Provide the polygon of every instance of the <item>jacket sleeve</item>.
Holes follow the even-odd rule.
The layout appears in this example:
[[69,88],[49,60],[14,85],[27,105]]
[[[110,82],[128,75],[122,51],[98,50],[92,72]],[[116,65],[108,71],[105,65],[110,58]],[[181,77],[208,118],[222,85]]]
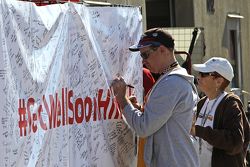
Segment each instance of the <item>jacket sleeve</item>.
[[173,113],[176,108],[185,106],[184,102],[190,97],[190,92],[187,88],[192,89],[189,83],[185,81],[181,78],[176,76],[169,76],[166,80],[162,80],[157,86],[150,96],[147,104],[145,106],[143,114],[138,110],[134,108],[130,105],[125,106],[123,113],[124,117],[125,117],[127,122],[134,131],[141,137],[146,137],[151,135],[157,131],[166,123]]
[[[200,137],[206,141],[214,147],[225,151],[226,152],[231,155],[237,154],[242,151],[243,147],[244,137],[243,123],[242,112],[244,112],[241,104],[240,104],[234,99],[228,99],[223,107],[219,108],[219,105],[216,110],[214,123],[214,130],[210,127],[204,127],[196,125],[195,129],[196,131],[196,136]],[[216,113],[220,112],[220,114]]]

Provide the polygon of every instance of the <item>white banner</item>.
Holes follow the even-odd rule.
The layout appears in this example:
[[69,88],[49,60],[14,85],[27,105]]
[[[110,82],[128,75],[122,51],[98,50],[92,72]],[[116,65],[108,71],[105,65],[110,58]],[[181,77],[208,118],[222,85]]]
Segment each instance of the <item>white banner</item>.
[[135,7],[87,7],[83,5],[70,3],[37,7],[34,3],[6,0],[0,0],[0,95],[1,99],[0,106],[0,166],[31,167],[37,166],[52,167],[58,166],[75,167],[111,167],[136,166],[135,136],[123,120],[109,87],[110,82],[117,74],[124,76],[127,83],[133,85],[136,89],[129,89],[128,93],[135,93],[141,103],[142,99],[142,68],[140,56],[129,51],[128,47],[138,41],[142,30],[142,20],[139,8]]

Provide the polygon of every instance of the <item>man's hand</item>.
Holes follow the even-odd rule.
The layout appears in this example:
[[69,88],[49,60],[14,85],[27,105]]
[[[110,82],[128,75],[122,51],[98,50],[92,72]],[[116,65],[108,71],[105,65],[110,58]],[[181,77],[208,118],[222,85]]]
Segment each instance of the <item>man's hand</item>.
[[142,109],[140,105],[137,101],[136,97],[134,96],[130,96],[129,99],[133,106],[139,110],[141,110]]
[[129,101],[126,97],[126,91],[127,85],[123,78],[121,77],[117,77],[116,80],[115,78],[111,84],[111,87],[113,91],[114,96],[115,96],[117,101],[119,104],[121,109],[123,109],[129,102]]

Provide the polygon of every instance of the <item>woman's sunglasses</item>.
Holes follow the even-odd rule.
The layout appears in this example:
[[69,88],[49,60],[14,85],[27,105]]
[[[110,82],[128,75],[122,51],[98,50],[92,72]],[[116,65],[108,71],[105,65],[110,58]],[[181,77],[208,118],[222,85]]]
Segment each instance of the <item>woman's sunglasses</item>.
[[203,78],[209,76],[218,76],[216,73],[212,72],[205,73],[203,72],[199,72],[199,75]]

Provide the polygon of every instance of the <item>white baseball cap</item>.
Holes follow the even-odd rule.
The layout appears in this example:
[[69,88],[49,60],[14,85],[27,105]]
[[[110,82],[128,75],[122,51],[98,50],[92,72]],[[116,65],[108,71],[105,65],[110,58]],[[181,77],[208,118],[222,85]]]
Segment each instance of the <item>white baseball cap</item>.
[[219,57],[213,57],[211,58],[203,64],[193,64],[192,66],[195,71],[197,71],[205,73],[212,72],[216,72],[218,73],[226,79],[231,82],[234,75],[233,69],[230,63],[227,59]]

